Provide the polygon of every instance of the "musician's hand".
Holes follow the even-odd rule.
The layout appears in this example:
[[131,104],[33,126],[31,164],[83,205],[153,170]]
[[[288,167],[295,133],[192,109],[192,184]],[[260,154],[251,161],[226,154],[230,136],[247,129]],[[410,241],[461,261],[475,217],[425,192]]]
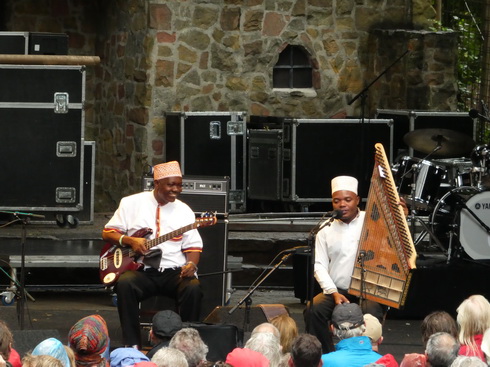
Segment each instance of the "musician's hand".
[[142,255],[146,253],[148,249],[147,250],[146,243],[146,239],[144,238],[134,237],[130,237],[128,238],[124,238],[124,243],[131,247],[134,252],[139,255]]
[[195,265],[192,263],[186,263],[181,269],[181,275],[180,273],[181,278],[185,278],[192,277],[195,275],[196,270],[197,270]]
[[333,293],[332,294],[332,295],[334,299],[336,305],[343,303],[350,303],[350,301],[343,295],[337,292]]
[[400,200],[399,205],[401,205],[405,216],[408,216],[409,212],[409,210],[406,203],[405,199],[402,197],[400,197]]

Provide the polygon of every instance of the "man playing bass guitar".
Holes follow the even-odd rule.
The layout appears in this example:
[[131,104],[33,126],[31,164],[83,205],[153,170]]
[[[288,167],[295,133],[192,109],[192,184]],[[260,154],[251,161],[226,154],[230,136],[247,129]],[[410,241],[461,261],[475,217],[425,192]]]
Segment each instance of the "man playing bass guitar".
[[[173,161],[154,166],[154,190],[143,192],[122,198],[118,208],[103,230],[102,238],[109,243],[109,248],[101,254],[101,271],[105,269],[102,259],[105,255],[107,260],[111,260],[116,266],[120,265],[121,248],[129,250],[136,256],[141,256],[125,271],[104,273],[101,277],[103,282],[108,284],[114,282],[117,296],[117,306],[125,345],[140,348],[141,342],[139,319],[139,302],[154,295],[167,295],[176,297],[179,312],[183,321],[198,321],[202,296],[202,292],[196,274],[203,243],[196,226],[191,225],[195,222],[195,214],[186,204],[176,198],[182,192],[182,177],[179,162]],[[168,233],[175,237],[162,236]],[[161,237],[164,242],[159,243]]]

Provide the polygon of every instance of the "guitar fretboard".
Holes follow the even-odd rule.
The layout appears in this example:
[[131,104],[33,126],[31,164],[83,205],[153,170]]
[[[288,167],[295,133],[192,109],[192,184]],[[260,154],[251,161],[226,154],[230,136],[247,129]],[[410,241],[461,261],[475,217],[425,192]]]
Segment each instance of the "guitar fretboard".
[[196,222],[178,229],[174,231],[168,233],[151,240],[148,240],[145,245],[147,250],[159,244],[171,239],[184,233],[199,226],[199,222],[197,220]]

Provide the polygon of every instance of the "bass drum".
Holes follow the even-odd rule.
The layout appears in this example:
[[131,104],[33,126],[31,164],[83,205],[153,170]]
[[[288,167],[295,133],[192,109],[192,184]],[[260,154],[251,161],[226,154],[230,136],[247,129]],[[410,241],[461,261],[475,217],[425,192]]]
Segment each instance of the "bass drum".
[[[490,234],[484,227],[466,208],[461,210],[460,217],[460,242],[465,252],[474,260],[490,260]],[[473,212],[475,216],[481,220],[487,227],[490,227],[490,191],[482,191],[469,198],[466,204],[467,208]]]

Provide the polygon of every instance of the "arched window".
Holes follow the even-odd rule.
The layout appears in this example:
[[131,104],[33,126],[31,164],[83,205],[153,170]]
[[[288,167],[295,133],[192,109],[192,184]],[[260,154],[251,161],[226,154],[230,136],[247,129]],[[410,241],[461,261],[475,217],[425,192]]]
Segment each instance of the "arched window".
[[288,45],[281,53],[277,62],[273,70],[273,88],[312,88],[312,68],[309,57],[303,48],[299,46]]

